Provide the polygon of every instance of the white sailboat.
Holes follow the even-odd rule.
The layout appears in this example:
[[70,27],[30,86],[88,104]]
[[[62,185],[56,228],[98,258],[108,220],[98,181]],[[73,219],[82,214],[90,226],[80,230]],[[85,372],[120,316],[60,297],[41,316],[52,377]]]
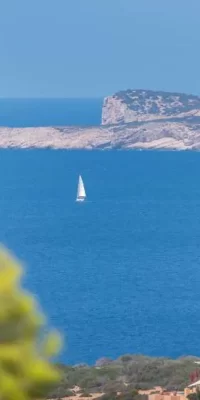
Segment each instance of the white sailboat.
[[77,196],[76,201],[78,202],[82,202],[86,200],[86,193],[83,181],[81,176],[79,176],[78,187],[77,192]]

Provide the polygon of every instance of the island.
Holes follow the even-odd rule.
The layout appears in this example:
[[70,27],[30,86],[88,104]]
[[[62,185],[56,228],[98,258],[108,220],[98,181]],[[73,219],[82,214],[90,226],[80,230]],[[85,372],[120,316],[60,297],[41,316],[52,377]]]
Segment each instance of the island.
[[147,90],[133,90],[129,89],[117,93],[104,99],[102,110],[102,118],[101,125],[92,127],[71,126],[63,127],[14,128],[4,127],[0,127],[0,148],[42,148],[65,149],[109,150],[114,149],[120,150],[124,149],[128,150],[137,149],[141,150],[145,149],[196,150],[200,150],[200,97],[186,94],[157,91]]

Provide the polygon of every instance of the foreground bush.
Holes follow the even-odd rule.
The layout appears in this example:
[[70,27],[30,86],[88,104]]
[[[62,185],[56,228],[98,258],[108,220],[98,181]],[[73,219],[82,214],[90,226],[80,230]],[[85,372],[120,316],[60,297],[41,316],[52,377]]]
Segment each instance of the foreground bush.
[[1,249],[0,254],[0,396],[1,400],[30,400],[37,399],[47,394],[50,389],[59,381],[60,374],[56,368],[50,364],[49,358],[57,353],[60,343],[60,339],[58,335],[54,333],[50,333],[46,335],[42,335],[45,324],[44,316],[38,310],[37,305],[33,297],[21,288],[20,281],[22,274],[22,269],[18,263],[5,251]]

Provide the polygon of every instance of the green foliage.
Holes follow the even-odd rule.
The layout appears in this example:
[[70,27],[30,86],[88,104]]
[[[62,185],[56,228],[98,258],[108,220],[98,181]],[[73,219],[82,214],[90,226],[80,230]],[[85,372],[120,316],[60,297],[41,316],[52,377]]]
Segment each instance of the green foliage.
[[45,323],[45,318],[39,311],[36,303],[33,297],[21,288],[20,281],[22,273],[22,269],[20,265],[10,257],[6,251],[2,250],[0,252],[0,398],[3,400],[29,400],[36,399],[48,393],[49,389],[58,382],[60,374],[57,369],[50,364],[49,358],[57,353],[60,346],[60,338],[57,333],[51,332],[44,337],[42,334]]
[[[129,109],[137,112],[144,113],[158,114],[159,115],[163,114],[167,116],[176,115],[180,113],[187,112],[194,109],[200,109],[200,96],[189,95],[180,93],[169,92],[146,90],[142,90],[140,89],[136,90],[132,90],[128,89],[123,91],[118,92],[113,96],[118,99],[119,99],[127,105]],[[162,106],[161,108],[158,102],[161,98]],[[147,112],[146,106],[149,110]]]
[[124,363],[131,361],[132,360],[132,356],[130,355],[122,355],[124,356],[120,356],[122,357],[120,358],[122,362],[126,362]]
[[194,369],[194,365],[195,357],[187,357],[174,360],[166,358],[153,358],[145,356],[135,355],[125,355],[105,366],[99,367],[79,366],[81,367],[60,366],[63,373],[62,380],[59,385],[59,388],[63,388],[65,391],[77,385],[83,390],[90,393],[98,392],[107,394],[120,392],[123,394],[132,392],[136,389],[152,389],[156,386],[162,386],[163,388],[175,390],[182,390],[188,385],[189,375]]
[[92,397],[92,395],[90,393],[86,391],[82,391],[82,394],[81,392],[80,397]]
[[196,393],[192,393],[187,396],[188,399],[191,400],[200,400],[200,393],[198,390]]
[[111,393],[107,393],[99,397],[98,400],[116,400],[117,398],[117,393],[115,392],[109,392]]
[[63,392],[62,397],[62,398],[65,397],[71,397],[75,396],[75,393],[71,390],[67,390]]
[[59,387],[57,388],[53,391],[52,392],[50,396],[51,399],[61,399],[65,397],[71,397],[75,396],[75,394],[72,390],[66,389],[62,387]]
[[127,391],[123,393],[120,393],[120,394],[114,391],[109,393],[107,393],[98,398],[98,400],[148,400],[148,396],[144,395],[138,395],[137,391],[135,390],[131,391]]

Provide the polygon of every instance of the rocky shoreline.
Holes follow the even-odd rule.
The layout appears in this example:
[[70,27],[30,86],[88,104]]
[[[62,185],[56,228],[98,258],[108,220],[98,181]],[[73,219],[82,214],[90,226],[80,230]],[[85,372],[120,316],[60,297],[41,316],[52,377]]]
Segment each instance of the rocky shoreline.
[[159,150],[165,149],[170,150],[200,150],[200,97],[189,95],[139,90],[119,92],[118,94],[105,98],[102,111],[102,122],[100,126],[90,127],[81,127],[77,126],[73,127],[42,127],[18,128],[0,127],[0,148],[41,148],[64,149],[84,149],[91,150],[96,149],[100,150],[123,149],[129,150],[138,149],[150,150],[154,149]]
[[151,122],[139,126],[135,125],[122,125],[81,128],[77,127],[64,127],[58,128],[54,127],[34,128],[0,128],[0,148],[41,148],[64,149],[109,150],[113,149],[120,150],[131,150],[138,149],[151,150],[156,149],[160,150],[164,149],[171,150],[200,150],[200,127],[191,134],[191,128],[181,123],[167,122]]

